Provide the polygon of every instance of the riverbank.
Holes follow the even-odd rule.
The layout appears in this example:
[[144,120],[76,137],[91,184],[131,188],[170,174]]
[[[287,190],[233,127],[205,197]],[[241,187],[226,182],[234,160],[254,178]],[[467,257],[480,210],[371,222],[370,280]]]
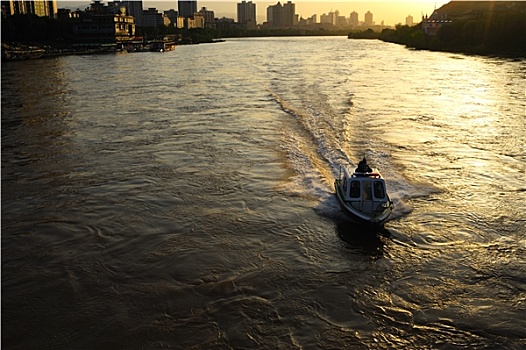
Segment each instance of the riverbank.
[[503,44],[494,45],[493,43],[485,41],[475,41],[472,43],[444,40],[445,34],[438,36],[433,36],[425,35],[419,28],[409,29],[410,30],[397,28],[397,30],[385,30],[378,35],[377,39],[387,42],[400,44],[412,49],[442,52],[460,53],[472,55],[494,56],[503,57],[526,58],[526,42],[519,44],[514,43],[509,45]]
[[451,2],[434,11],[430,17],[426,17],[421,23],[413,26],[399,25],[394,29],[385,29],[380,32],[367,31],[363,32],[352,32],[348,34],[348,38],[363,39],[377,39],[387,42],[401,44],[412,49],[472,54],[490,56],[526,58],[526,2],[514,1],[475,1],[473,2]]
[[424,50],[440,52],[463,53],[461,54],[503,57],[512,58],[526,58],[526,42],[521,45],[509,45],[496,47],[484,43],[472,44],[474,45],[442,42],[438,36],[426,36],[419,28],[403,26],[406,28],[399,27],[395,30],[385,30],[380,33],[374,32],[356,32],[347,34],[348,39],[359,39],[376,40],[403,45],[408,48],[418,50]]
[[[166,43],[170,43],[170,49],[161,50],[157,48],[159,41],[155,41],[156,47],[153,47],[153,42],[134,47],[134,49],[128,49],[120,47],[116,44],[84,45],[75,44],[65,45],[55,45],[48,43],[28,43],[10,42],[2,43],[1,54],[2,61],[17,61],[33,59],[50,58],[62,56],[77,55],[106,54],[128,52],[169,51],[180,45],[195,45],[200,44],[189,41],[183,41],[175,43],[167,41]],[[214,43],[225,42],[222,39],[214,39],[205,43]]]
[[8,42],[6,43],[2,43],[1,57],[2,61],[19,61],[23,60],[47,58],[71,55],[83,55],[92,54],[113,53],[118,51],[112,46],[81,47],[69,46],[52,46],[48,44],[38,43],[28,43]]

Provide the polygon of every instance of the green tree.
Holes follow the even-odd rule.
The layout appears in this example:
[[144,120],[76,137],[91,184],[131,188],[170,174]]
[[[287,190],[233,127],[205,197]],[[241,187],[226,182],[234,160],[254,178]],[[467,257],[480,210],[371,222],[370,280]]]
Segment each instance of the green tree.
[[423,49],[427,48],[426,41],[426,37],[425,33],[421,30],[415,30],[411,32],[409,42],[409,46],[419,49]]

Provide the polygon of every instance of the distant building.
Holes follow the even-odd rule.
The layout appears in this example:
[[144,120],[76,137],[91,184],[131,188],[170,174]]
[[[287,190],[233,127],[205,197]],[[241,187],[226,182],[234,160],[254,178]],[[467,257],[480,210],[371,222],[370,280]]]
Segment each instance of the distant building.
[[407,26],[413,26],[413,17],[410,15],[409,14],[406,18],[405,23]]
[[272,5],[267,8],[267,23],[270,28],[283,28],[292,27],[295,23],[295,4],[289,1],[283,5],[279,2],[275,5]]
[[315,13],[314,15],[308,18],[304,19],[305,18],[300,18],[298,24],[300,27],[313,26],[317,24],[317,16]]
[[94,14],[113,14],[113,10],[109,7],[104,5],[101,0],[94,0],[90,5],[90,7],[86,9],[86,13],[87,12]]
[[215,25],[216,29],[230,29],[234,27],[235,23],[234,19],[230,18],[222,17],[223,18],[215,19]]
[[203,27],[208,28],[212,28],[214,24],[214,21],[215,15],[214,11],[208,10],[207,11],[206,7],[202,7],[199,13],[203,17],[204,21],[204,23]]
[[286,1],[288,2],[284,4],[282,8],[282,21],[283,26],[288,27],[295,25],[295,4],[290,1]]
[[237,4],[237,21],[240,26],[246,29],[256,29],[257,25],[256,18],[256,4],[251,1],[245,2],[247,1],[243,0],[242,2]]
[[367,26],[372,26],[374,25],[373,18],[373,14],[369,11],[365,14],[365,18],[364,25]]
[[202,14],[197,12],[196,11],[193,16],[185,18],[186,23],[185,27],[189,29],[196,28],[204,28],[205,26],[205,20]]
[[333,12],[331,11],[329,14],[329,15],[331,19],[332,24],[336,26],[338,23],[338,21],[339,11],[337,10]]
[[80,11],[76,11],[74,12],[69,9],[58,9],[57,16],[58,19],[64,21],[78,19],[80,19]]
[[126,15],[126,7],[122,5],[118,14],[111,13],[110,8],[101,5],[100,1],[94,1],[90,8],[83,12],[79,13],[79,20],[75,21],[73,28],[73,32],[78,42],[104,44],[112,44],[133,40],[135,35],[135,17]]
[[127,10],[127,14],[134,17],[137,26],[143,26],[142,13],[143,15],[143,1],[138,1],[134,0],[132,1],[121,1],[121,3],[125,6]]
[[170,23],[170,19],[162,14],[164,13],[159,13],[157,9],[155,8],[148,8],[148,10],[144,10],[142,14],[142,18],[143,26],[146,27],[151,27],[168,26]]
[[171,9],[163,12],[165,17],[167,17],[174,26],[177,27],[177,19],[179,16],[177,11],[173,9]]
[[273,28],[277,28],[281,27],[282,20],[281,19],[281,9],[282,5],[278,2],[276,5],[271,5],[267,7],[267,23],[269,27]]
[[186,18],[194,16],[194,15],[197,11],[197,1],[183,1],[179,0],[178,3],[178,8],[179,16]]
[[326,25],[330,27],[332,26],[343,27],[347,26],[347,20],[344,16],[340,16],[340,14],[338,10],[334,11],[332,11],[327,14],[324,14],[320,16],[320,23]]
[[347,27],[348,25],[348,21],[346,17],[344,16],[338,16],[336,20],[337,24],[337,26],[342,27]]
[[452,21],[447,19],[447,14],[440,15],[436,9],[429,18],[427,15],[422,17],[422,29],[426,35],[436,35],[438,31],[443,25],[452,23]]
[[347,20],[345,16],[341,16],[340,17],[338,9],[337,11],[336,9],[335,14],[335,25],[338,27],[346,27],[347,25]]
[[176,23],[173,25],[177,28],[184,28],[185,26],[185,18],[180,16],[178,16],[177,19]]
[[38,16],[43,17],[57,18],[58,9],[56,0],[51,1],[43,0],[24,1],[18,0],[11,0],[7,1],[1,1],[2,10],[2,14],[6,15],[27,14],[33,14]]
[[320,16],[320,23],[323,24],[331,24],[330,17],[325,13],[321,15]]
[[349,24],[351,27],[358,27],[359,24],[358,13],[354,11],[350,13]]

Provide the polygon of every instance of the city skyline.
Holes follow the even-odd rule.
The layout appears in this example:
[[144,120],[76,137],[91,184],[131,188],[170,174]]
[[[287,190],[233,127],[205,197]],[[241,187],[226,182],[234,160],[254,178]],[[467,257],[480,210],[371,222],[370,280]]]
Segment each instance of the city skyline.
[[[321,14],[326,14],[332,11],[339,11],[341,16],[349,17],[351,12],[356,11],[359,16],[359,21],[364,21],[365,14],[369,11],[374,15],[373,20],[377,25],[383,21],[385,25],[389,25],[393,26],[399,23],[405,24],[405,18],[409,15],[413,16],[415,23],[419,21],[422,15],[431,14],[435,7],[438,8],[449,2],[444,0],[434,1],[425,0],[421,1],[345,1],[326,1],[299,0],[294,2],[296,9],[296,13],[299,17],[308,18],[315,14],[318,16],[318,22]],[[237,4],[242,1],[209,0],[205,1],[197,1],[197,9],[204,7],[215,12],[216,17],[225,17],[237,19]],[[161,11],[173,9],[177,9],[178,0],[147,0],[142,2],[144,8],[154,7]],[[267,7],[277,4],[278,1],[251,1],[256,4],[256,18],[259,25],[267,20]],[[82,9],[89,6],[92,1],[87,0],[64,1],[58,0],[58,7],[78,7]],[[280,1],[283,5],[288,0]],[[109,2],[105,0],[102,2],[106,3]]]

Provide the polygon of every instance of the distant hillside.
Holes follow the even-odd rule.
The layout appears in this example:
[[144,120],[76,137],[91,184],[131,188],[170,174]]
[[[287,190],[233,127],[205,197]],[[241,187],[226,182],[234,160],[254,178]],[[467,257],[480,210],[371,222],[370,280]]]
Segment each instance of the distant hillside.
[[440,7],[437,11],[441,15],[447,15],[448,19],[461,20],[473,20],[481,18],[488,18],[492,16],[521,12],[525,15],[526,9],[526,1],[452,1]]
[[436,10],[440,18],[446,18],[451,22],[444,24],[435,35],[425,35],[420,23],[412,27],[404,26],[397,26],[396,30],[388,29],[383,30],[379,36],[380,40],[402,44],[412,48],[440,51],[459,52],[478,54],[526,57],[526,1],[452,1]]

